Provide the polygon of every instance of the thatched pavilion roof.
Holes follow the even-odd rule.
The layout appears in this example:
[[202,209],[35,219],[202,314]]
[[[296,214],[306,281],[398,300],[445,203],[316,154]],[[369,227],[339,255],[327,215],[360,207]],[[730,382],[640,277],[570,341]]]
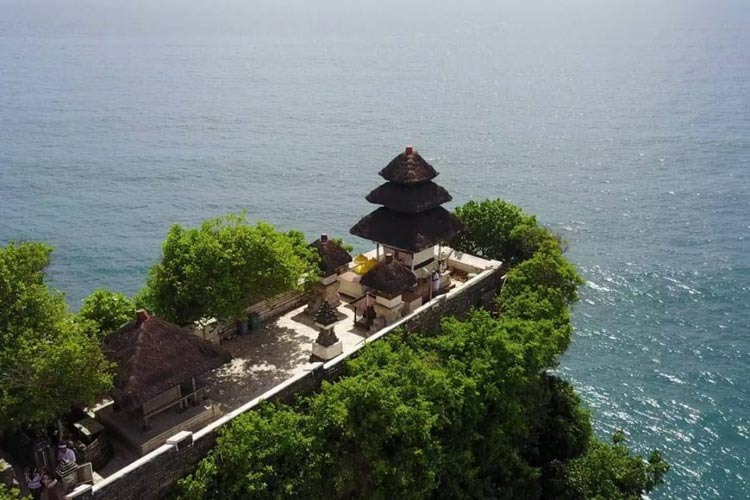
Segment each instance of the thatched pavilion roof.
[[442,242],[447,242],[455,235],[464,230],[464,224],[452,213],[441,207],[437,207],[417,214],[409,214],[397,212],[384,207],[380,207],[363,218],[350,229],[351,234],[395,248],[411,252],[418,252]]
[[389,294],[398,294],[412,287],[417,281],[414,273],[407,267],[394,259],[387,258],[385,261],[381,261],[363,276],[359,282],[363,285],[372,288],[379,292]]
[[320,270],[323,276],[329,276],[335,273],[337,268],[352,261],[351,255],[343,248],[338,244],[331,240],[325,234],[309,245],[316,249],[320,257]]
[[403,184],[410,184],[428,181],[436,177],[439,173],[410,146],[407,146],[404,152],[398,155],[384,168],[378,174],[387,180]]
[[370,192],[366,198],[370,203],[382,205],[395,211],[416,214],[437,207],[452,200],[451,195],[442,187],[431,181],[410,185],[405,185],[392,182],[386,182]]
[[223,365],[232,358],[221,349],[175,325],[152,316],[141,310],[137,314],[137,319],[123,327],[104,341],[103,350],[106,356],[117,365],[113,394],[115,402],[124,410],[134,410],[141,406],[144,402],[177,385],[190,382],[192,378]]

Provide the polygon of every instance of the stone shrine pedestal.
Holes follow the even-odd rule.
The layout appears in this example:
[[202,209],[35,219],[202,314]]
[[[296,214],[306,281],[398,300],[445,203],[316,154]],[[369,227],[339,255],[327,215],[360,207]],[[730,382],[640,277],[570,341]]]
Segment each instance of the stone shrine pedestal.
[[338,320],[338,316],[334,307],[325,299],[317,312],[315,318],[315,323],[319,330],[319,334],[312,346],[312,354],[316,357],[325,361],[329,360],[343,353],[343,343],[335,336],[334,327]]
[[382,319],[383,326],[387,326],[396,322],[402,317],[402,312],[404,305],[400,294],[392,298],[388,298],[378,294],[374,306],[376,315],[376,319]]
[[324,346],[315,341],[312,345],[312,354],[317,357],[325,361],[329,360],[343,353],[343,343],[339,340],[333,344],[329,346]]
[[339,283],[337,273],[320,279],[313,286],[307,308],[306,313],[312,316],[316,314],[324,302],[326,301],[334,308],[338,306],[341,302],[339,291]]

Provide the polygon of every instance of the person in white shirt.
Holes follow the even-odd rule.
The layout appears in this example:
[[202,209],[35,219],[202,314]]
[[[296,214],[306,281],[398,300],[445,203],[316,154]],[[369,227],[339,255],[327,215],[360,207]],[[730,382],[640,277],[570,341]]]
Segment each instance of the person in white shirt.
[[431,278],[432,282],[432,295],[433,297],[438,295],[440,287],[440,275],[439,273],[436,269],[432,274]]
[[42,492],[42,477],[38,470],[34,467],[27,467],[25,471],[25,478],[28,489],[32,496],[33,500],[41,500]]
[[62,462],[75,463],[76,461],[76,457],[75,453],[72,449],[68,448],[67,443],[61,442],[58,447],[58,462]]

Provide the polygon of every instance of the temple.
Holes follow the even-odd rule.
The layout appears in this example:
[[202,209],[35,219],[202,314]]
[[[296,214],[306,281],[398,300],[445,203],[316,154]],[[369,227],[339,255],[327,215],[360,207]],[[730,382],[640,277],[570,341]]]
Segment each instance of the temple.
[[[312,286],[291,290],[247,306],[248,327],[243,330],[235,319],[204,318],[185,329],[139,310],[134,320],[103,340],[103,352],[117,366],[111,398],[105,398],[79,416],[67,433],[80,459],[75,478],[64,489],[77,500],[152,499],[159,497],[211,447],[220,429],[265,400],[282,401],[297,394],[307,394],[318,389],[323,380],[334,381],[347,372],[344,362],[366,345],[399,328],[406,332],[438,330],[441,317],[463,315],[478,304],[491,304],[504,278],[502,263],[467,254],[450,247],[451,239],[465,229],[461,221],[442,206],[451,200],[450,193],[433,181],[439,173],[410,146],[379,172],[386,181],[366,195],[367,201],[379,206],[349,229],[352,234],[373,242],[360,254],[352,257],[338,240],[323,234],[308,246],[318,257],[314,276],[300,276],[299,284],[312,282]],[[33,449],[42,451],[51,457],[49,447]]]

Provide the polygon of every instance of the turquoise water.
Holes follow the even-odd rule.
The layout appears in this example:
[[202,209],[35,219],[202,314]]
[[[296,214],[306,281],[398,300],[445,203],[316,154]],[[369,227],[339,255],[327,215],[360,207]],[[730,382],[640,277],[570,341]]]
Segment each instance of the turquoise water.
[[456,4],[377,2],[263,2],[217,1],[210,9],[191,1],[135,2],[0,0],[0,245],[12,239],[43,239],[56,246],[50,280],[66,292],[73,309],[97,286],[133,293],[141,286],[171,223],[194,224],[207,217],[243,209],[280,227],[341,235],[370,209],[363,196],[381,180],[375,173],[410,142],[442,172],[438,180],[458,202],[500,196],[522,206],[571,242],[568,254],[588,281],[575,312],[576,338],[560,369],[580,389],[602,434],[624,427],[638,451],[661,448],[674,469],[655,499],[740,499],[749,498],[750,434],[750,247],[750,4],[744,1],[597,1],[543,2],[529,6],[467,1]]

